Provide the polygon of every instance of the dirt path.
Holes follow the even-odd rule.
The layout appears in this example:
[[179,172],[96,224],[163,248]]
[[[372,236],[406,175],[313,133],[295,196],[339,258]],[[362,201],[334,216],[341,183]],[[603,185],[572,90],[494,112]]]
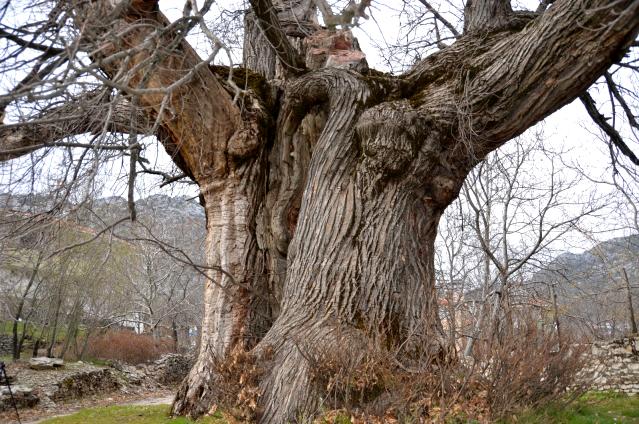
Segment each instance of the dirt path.
[[[20,410],[22,424],[36,424],[51,418],[70,415],[82,409],[101,406],[128,405],[152,405],[171,404],[174,395],[173,391],[165,390],[141,394],[129,395],[113,394],[112,396],[99,399],[86,399],[79,402],[60,404],[58,408],[54,411],[48,411],[35,409],[27,410]],[[0,418],[0,422],[13,424],[18,422],[15,417],[4,413]],[[132,397],[138,398],[132,400]]]

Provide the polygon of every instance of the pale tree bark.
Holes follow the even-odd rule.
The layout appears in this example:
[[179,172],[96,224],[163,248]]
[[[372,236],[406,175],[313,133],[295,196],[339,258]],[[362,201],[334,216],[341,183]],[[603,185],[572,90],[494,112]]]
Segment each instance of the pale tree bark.
[[[247,17],[250,52],[244,77],[267,89],[238,92],[177,36],[152,0],[138,0],[115,9],[106,1],[76,17],[85,22],[85,41],[103,46],[91,56],[113,84],[137,101],[178,166],[199,184],[207,216],[207,258],[209,266],[201,344],[197,363],[181,387],[172,409],[175,414],[198,416],[210,411],[222,399],[218,369],[236,347],[247,351],[263,372],[257,380],[255,419],[267,424],[310,419],[326,399],[326,388],[314,372],[324,356],[347,346],[354,354],[338,367],[356,367],[362,352],[371,347],[389,352],[404,367],[440,359],[448,353],[438,316],[435,288],[434,247],[438,221],[444,209],[456,198],[467,174],[484,156],[578,96],[626,51],[639,30],[639,0],[558,0],[544,13],[515,13],[505,0],[487,0],[467,4],[466,33],[449,47],[417,64],[409,73],[395,77],[366,72],[355,44],[345,31],[336,36],[327,48],[305,50],[315,27],[311,3],[294,2],[292,9],[260,0],[251,3],[256,15]],[[105,18],[116,10],[121,32],[106,38]],[[319,61],[313,54],[327,55]]]

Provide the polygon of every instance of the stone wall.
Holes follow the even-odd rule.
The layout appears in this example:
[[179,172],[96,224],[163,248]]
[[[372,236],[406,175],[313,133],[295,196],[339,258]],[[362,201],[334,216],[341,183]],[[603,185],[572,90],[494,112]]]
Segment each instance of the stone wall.
[[12,354],[12,335],[0,334],[0,356],[8,356]]
[[120,388],[120,384],[111,369],[101,369],[84,372],[80,372],[69,376],[61,380],[52,392],[48,393],[50,398],[55,401],[70,399],[76,399],[95,394],[106,393],[114,391]]
[[132,366],[118,362],[113,362],[110,366],[123,373],[125,377],[131,384],[142,385],[149,387],[158,385],[163,386],[174,386],[179,384],[186,376],[195,362],[193,357],[180,354],[166,354],[157,360],[148,364],[139,364],[136,366]]
[[592,344],[587,363],[588,364],[580,374],[580,381],[589,386],[591,390],[604,391],[616,391],[634,394],[639,394],[639,338],[634,337],[606,342],[597,342]]

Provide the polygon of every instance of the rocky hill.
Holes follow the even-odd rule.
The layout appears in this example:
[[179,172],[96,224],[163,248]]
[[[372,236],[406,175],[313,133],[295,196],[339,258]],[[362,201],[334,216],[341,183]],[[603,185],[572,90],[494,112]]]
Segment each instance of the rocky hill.
[[[128,238],[133,234],[159,240],[186,251],[201,260],[205,235],[205,210],[199,205],[198,200],[184,196],[174,197],[157,194],[136,201],[136,209],[139,225],[124,221],[115,228],[115,233]],[[113,196],[96,199],[79,205],[69,203],[59,206],[54,216],[69,223],[74,223],[80,227],[88,227],[98,232],[106,226],[128,216],[127,200],[121,197]],[[32,215],[50,212],[56,206],[54,200],[43,194],[18,194],[0,193],[0,210],[19,212],[27,219]]]
[[538,281],[546,281],[556,283],[566,288],[569,292],[579,289],[585,291],[601,292],[617,285],[622,282],[625,284],[624,269],[632,285],[639,285],[639,235],[631,235],[631,236],[612,239],[598,244],[591,249],[580,254],[568,253],[561,254],[549,265],[547,270],[537,273],[534,279]]
[[628,285],[632,297],[635,314],[639,313],[639,234],[613,239],[600,243],[591,249],[580,254],[566,253],[560,255],[550,263],[546,270],[537,273],[532,277],[535,282],[555,287],[561,312],[566,320],[601,337],[611,337],[624,335],[630,330],[629,318]]

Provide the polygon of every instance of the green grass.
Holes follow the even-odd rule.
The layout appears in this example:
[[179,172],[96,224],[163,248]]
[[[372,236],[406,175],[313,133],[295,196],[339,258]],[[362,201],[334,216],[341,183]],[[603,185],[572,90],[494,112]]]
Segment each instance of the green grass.
[[[0,321],[0,333],[6,335],[12,335],[13,324],[13,320],[6,320],[4,321]],[[19,333],[22,333],[24,328],[24,323],[19,321],[18,325],[18,329]]]
[[168,417],[169,409],[169,405],[153,405],[151,406],[114,406],[85,409],[71,415],[45,420],[42,424],[83,424],[87,423],[98,424],[118,424],[122,423],[133,424],[184,424],[196,422],[200,424],[225,424],[228,422],[223,419],[221,415],[217,413],[212,416],[195,421],[182,417],[174,418]]
[[[520,414],[514,419],[504,421],[504,423],[545,424],[611,424],[615,423],[630,424],[639,424],[639,395],[630,396],[621,394],[603,392],[605,393],[590,393],[581,397],[574,402],[566,406],[552,405]],[[169,405],[154,405],[152,406],[114,406],[85,409],[68,416],[45,420],[42,424],[117,424],[121,423],[142,424],[186,424],[194,422],[182,417],[174,418],[168,417]],[[218,413],[213,416],[201,419],[195,422],[202,424],[224,424],[228,422]],[[346,416],[340,416],[333,423],[349,423],[350,419]]]
[[552,405],[523,413],[514,420],[507,421],[528,424],[536,423],[571,424],[609,424],[616,423],[639,424],[639,395],[627,395],[609,392],[591,392],[581,397],[571,404],[562,406]]

